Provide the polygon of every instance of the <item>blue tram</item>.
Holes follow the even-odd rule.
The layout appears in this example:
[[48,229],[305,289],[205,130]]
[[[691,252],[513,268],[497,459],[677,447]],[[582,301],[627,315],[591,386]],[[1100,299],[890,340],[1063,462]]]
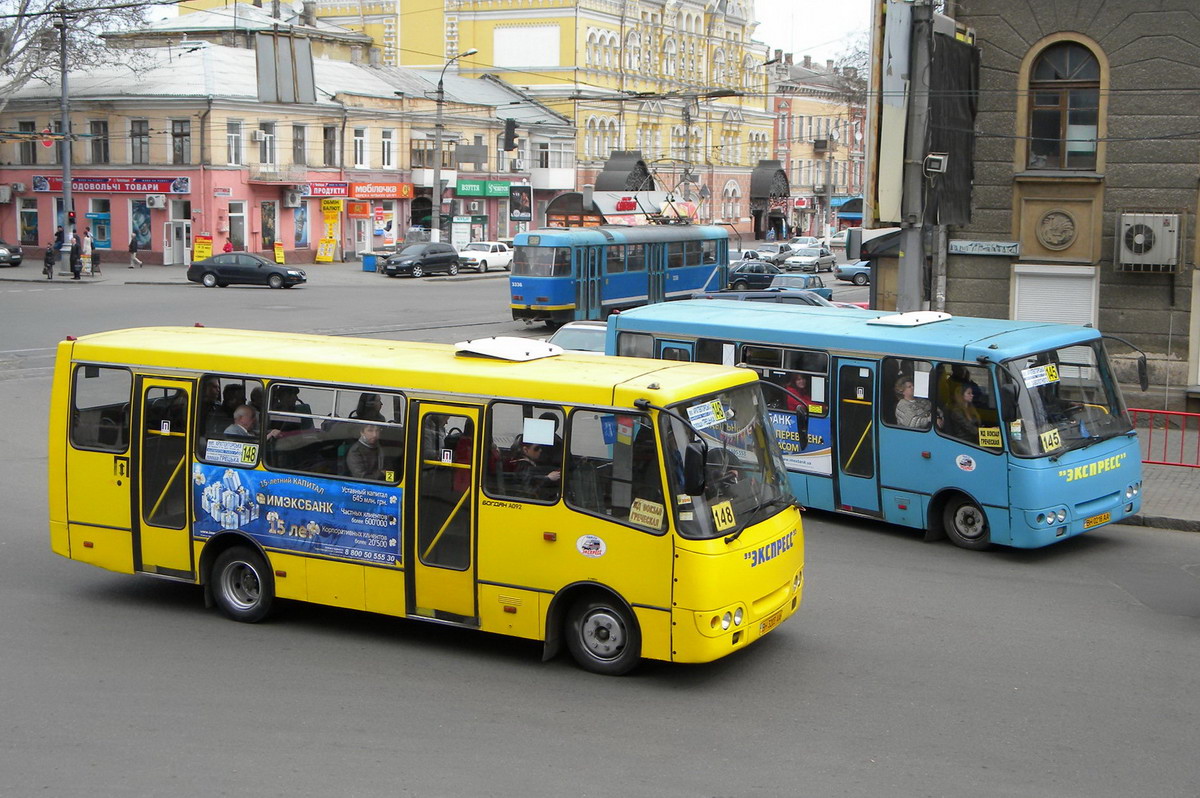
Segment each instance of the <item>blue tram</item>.
[[642,305],[689,297],[695,291],[723,288],[728,275],[728,234],[724,227],[695,225],[659,225],[637,226],[602,225],[590,227],[546,228],[519,234],[514,241],[515,252],[510,275],[510,299],[513,319],[557,325],[573,320],[602,319],[614,311]]

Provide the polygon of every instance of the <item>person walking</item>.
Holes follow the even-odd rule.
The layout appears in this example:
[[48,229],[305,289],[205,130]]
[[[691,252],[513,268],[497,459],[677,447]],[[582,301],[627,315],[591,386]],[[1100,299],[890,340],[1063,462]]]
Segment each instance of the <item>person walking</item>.
[[136,233],[130,239],[128,250],[130,257],[130,264],[128,268],[132,269],[143,266],[142,261],[137,257],[138,249],[138,243]]
[[233,252],[234,248],[231,240],[227,240],[223,246],[223,253],[229,253]]
[[78,233],[74,232],[71,237],[70,258],[70,268],[73,274],[72,280],[81,280],[82,264],[82,243]]
[[44,267],[43,272],[48,280],[53,279],[54,271],[57,265],[59,257],[55,244],[53,242],[48,245],[44,254]]

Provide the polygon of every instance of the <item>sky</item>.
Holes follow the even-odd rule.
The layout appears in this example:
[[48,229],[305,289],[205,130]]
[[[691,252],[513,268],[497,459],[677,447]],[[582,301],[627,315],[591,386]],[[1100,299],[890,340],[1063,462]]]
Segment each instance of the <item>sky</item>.
[[814,61],[823,63],[827,59],[837,59],[847,48],[847,41],[857,33],[869,33],[871,0],[754,0],[756,16],[760,24],[756,31],[755,39],[766,43],[772,52],[777,49],[793,53],[798,63],[805,54],[813,56]]

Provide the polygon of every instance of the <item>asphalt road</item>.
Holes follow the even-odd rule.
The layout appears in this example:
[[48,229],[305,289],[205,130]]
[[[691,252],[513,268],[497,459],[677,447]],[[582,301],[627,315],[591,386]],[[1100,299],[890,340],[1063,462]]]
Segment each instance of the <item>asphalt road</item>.
[[0,293],[0,403],[10,421],[0,427],[0,481],[6,487],[0,553],[0,795],[577,796],[1196,796],[1200,784],[1200,535],[1112,525],[1043,551],[970,553],[899,529],[812,512],[807,514],[807,590],[801,611],[768,638],[738,655],[704,667],[647,664],[623,679],[582,673],[565,658],[542,664],[538,645],[463,630],[290,603],[269,623],[243,626],[204,609],[199,588],[106,572],[49,553],[45,520],[45,420],[49,382],[44,366],[14,350],[46,351],[65,335],[134,324],[193,322],[281,330],[369,331],[386,337],[444,341],[523,330],[504,317],[502,279],[461,282],[384,281],[377,289],[313,285],[292,291],[191,289],[185,286],[93,286],[90,292]]

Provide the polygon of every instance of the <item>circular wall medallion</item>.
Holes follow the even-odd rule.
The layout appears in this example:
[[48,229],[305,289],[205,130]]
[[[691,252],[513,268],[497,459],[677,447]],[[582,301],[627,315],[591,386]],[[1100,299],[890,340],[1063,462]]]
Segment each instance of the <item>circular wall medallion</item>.
[[1037,224],[1036,233],[1039,242],[1049,250],[1064,250],[1073,244],[1077,236],[1076,222],[1070,213],[1061,209],[1055,209],[1045,213]]

